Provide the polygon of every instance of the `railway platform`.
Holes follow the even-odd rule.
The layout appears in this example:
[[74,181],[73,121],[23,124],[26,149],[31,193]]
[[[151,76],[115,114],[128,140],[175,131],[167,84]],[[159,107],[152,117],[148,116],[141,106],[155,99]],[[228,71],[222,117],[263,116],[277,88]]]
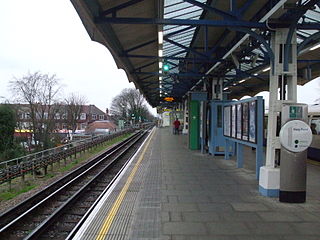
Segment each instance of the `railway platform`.
[[308,164],[307,201],[303,204],[296,204],[280,203],[278,199],[261,196],[258,190],[258,183],[254,171],[250,169],[250,159],[246,159],[246,168],[237,168],[234,160],[225,160],[221,157],[202,154],[198,151],[192,151],[187,148],[187,135],[173,135],[168,128],[157,128],[124,170],[113,188],[108,191],[73,238],[74,239],[152,239],[175,240],[191,239],[244,240],[301,240],[313,240],[320,239],[320,167]]

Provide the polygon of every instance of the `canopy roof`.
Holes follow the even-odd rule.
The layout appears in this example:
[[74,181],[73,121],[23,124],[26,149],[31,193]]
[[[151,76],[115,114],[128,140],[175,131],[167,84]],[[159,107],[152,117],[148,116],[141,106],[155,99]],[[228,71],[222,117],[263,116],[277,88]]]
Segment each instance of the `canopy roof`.
[[[219,79],[223,84],[224,90],[230,92],[230,98],[239,98],[245,95],[252,96],[261,91],[269,89],[269,74],[267,69],[270,65],[271,54],[268,48],[272,32],[277,28],[297,29],[296,35],[298,47],[298,83],[303,84],[320,75],[320,48],[316,48],[319,43],[320,35],[320,17],[319,0],[197,0],[71,0],[92,40],[96,41],[106,46],[113,56],[118,67],[124,69],[128,77],[144,95],[152,107],[174,103],[164,101],[163,97],[173,97],[176,101],[180,101],[188,91],[200,88],[202,82],[209,83],[211,79]],[[171,69],[167,72],[162,72],[162,63],[168,63]]]

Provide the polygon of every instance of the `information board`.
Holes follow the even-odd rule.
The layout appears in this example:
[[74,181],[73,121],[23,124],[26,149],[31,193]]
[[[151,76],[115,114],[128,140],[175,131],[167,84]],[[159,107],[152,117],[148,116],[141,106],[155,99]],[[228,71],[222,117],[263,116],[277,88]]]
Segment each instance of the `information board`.
[[[237,101],[232,101],[224,103],[224,109],[222,115],[224,118],[223,131],[225,139],[225,159],[230,159],[230,156],[236,153],[237,159],[237,167],[243,167],[245,155],[243,146],[247,146],[255,149],[256,160],[255,167],[257,180],[259,177],[260,169],[263,164],[264,156],[265,155],[263,143],[264,135],[264,100],[260,95],[256,97],[248,98]],[[299,116],[299,109],[291,109],[292,116]],[[303,143],[303,140],[298,139],[298,143]],[[231,107],[229,109],[225,107]]]

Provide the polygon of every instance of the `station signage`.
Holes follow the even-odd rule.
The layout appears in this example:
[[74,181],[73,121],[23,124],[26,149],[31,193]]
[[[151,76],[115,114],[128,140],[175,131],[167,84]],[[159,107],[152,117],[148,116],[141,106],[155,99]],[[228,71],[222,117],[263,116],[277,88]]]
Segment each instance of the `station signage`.
[[170,102],[174,101],[174,98],[172,97],[165,97],[164,100],[168,102]]

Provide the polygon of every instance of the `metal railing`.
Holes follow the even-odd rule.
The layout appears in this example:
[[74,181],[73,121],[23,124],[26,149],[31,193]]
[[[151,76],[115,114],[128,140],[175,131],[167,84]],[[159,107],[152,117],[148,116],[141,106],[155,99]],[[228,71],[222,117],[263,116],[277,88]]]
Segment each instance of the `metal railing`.
[[11,180],[17,177],[21,176],[23,181],[26,173],[32,173],[34,177],[36,173],[40,168],[44,168],[46,175],[47,167],[63,160],[64,160],[66,165],[66,160],[67,158],[90,149],[104,142],[112,139],[124,134],[132,132],[136,129],[132,128],[112,133],[113,134],[107,134],[90,137],[86,139],[73,142],[57,147],[38,152],[21,157],[1,162],[0,165],[0,184],[6,182],[11,183]]

